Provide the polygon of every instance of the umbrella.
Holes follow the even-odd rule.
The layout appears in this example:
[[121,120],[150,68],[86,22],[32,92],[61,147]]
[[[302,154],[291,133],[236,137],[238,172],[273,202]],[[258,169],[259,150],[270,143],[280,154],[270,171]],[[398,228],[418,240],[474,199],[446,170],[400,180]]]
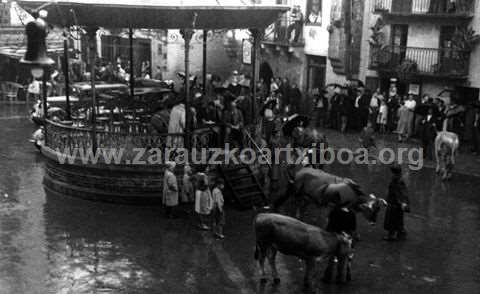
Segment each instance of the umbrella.
[[292,136],[291,135],[294,129],[298,126],[300,122],[302,122],[304,127],[308,126],[310,119],[306,116],[295,114],[289,117],[288,117],[282,128],[284,135],[288,136]]
[[48,115],[64,115],[66,114],[65,110],[59,107],[49,107],[47,111]]
[[[184,72],[178,72],[177,75],[180,79],[185,80],[185,76],[186,76]],[[195,82],[197,78],[196,76],[191,74],[190,76],[190,80],[191,82]]]
[[332,83],[328,84],[324,87],[327,88],[331,87],[336,88],[342,88],[343,86],[339,84],[335,83]]
[[349,80],[349,82],[354,83],[356,83],[356,87],[365,87],[363,81],[362,81],[358,79],[353,79]]
[[426,116],[428,113],[429,109],[433,108],[431,104],[420,104],[415,108],[415,112],[420,115]]

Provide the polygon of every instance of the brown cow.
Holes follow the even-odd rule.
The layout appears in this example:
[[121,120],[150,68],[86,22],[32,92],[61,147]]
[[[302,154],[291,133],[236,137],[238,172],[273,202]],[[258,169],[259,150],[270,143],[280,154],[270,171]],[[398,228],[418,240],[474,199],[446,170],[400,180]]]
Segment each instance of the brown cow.
[[284,215],[267,213],[262,213],[257,215],[254,221],[254,226],[256,234],[256,242],[255,259],[259,261],[262,276],[261,281],[266,282],[265,268],[264,267],[265,258],[267,257],[272,271],[272,275],[275,283],[279,283],[280,281],[276,267],[275,259],[277,250],[286,255],[292,255],[304,260],[306,265],[306,269],[304,281],[306,287],[313,287],[314,282],[312,278],[315,271],[315,267],[316,263],[322,260],[327,260],[335,256],[341,258],[345,258],[352,250],[352,238],[346,234],[337,234],[328,232],[322,229],[302,222],[298,220]]

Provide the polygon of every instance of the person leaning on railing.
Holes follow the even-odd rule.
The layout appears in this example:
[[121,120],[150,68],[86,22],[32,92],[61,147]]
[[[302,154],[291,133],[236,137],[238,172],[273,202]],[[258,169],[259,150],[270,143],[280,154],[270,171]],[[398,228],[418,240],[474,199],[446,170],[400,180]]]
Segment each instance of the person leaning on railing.
[[291,15],[291,19],[292,23],[288,26],[287,33],[287,35],[288,41],[292,40],[291,37],[292,31],[294,31],[293,43],[298,43],[299,40],[302,33],[304,18],[299,5],[295,5],[292,10]]

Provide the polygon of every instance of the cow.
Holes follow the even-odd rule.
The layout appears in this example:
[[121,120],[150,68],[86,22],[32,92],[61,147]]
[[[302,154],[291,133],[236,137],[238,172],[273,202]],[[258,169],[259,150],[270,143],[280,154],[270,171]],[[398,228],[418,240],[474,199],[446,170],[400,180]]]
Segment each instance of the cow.
[[337,234],[328,232],[318,227],[304,223],[294,218],[278,214],[268,213],[259,213],[254,220],[254,227],[256,235],[256,241],[255,258],[259,263],[262,277],[260,282],[264,283],[267,281],[264,264],[266,258],[268,259],[271,269],[274,283],[278,284],[280,281],[276,267],[275,258],[278,251],[286,255],[296,256],[305,262],[306,268],[304,279],[304,286],[310,289],[314,289],[314,283],[313,276],[315,272],[316,265],[323,260],[328,260],[335,257],[339,259],[346,260],[348,255],[352,252],[352,237],[345,233]]
[[291,197],[295,197],[297,204],[296,215],[299,219],[303,216],[302,209],[302,205],[310,202],[315,204],[319,207],[326,207],[330,205],[351,208],[357,212],[361,212],[370,224],[375,224],[380,208],[386,204],[385,199],[379,198],[372,194],[368,195],[363,192],[359,184],[348,178],[342,178],[326,172],[322,170],[315,169],[311,167],[305,167],[301,165],[289,165],[287,172],[287,177],[288,181],[283,181],[287,187],[284,194],[276,199],[273,204],[273,209],[276,210]]
[[456,154],[460,145],[460,141],[458,135],[452,132],[447,132],[447,120],[445,120],[442,131],[438,132],[436,137],[434,143],[436,162],[436,172],[441,174],[442,180],[447,180],[451,178],[451,173],[455,164],[455,160]]

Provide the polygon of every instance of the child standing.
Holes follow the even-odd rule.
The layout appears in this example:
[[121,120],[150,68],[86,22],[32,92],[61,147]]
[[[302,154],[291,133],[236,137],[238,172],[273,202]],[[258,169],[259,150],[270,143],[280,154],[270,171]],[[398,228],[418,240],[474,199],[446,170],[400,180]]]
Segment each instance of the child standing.
[[211,228],[207,224],[208,220],[212,207],[212,196],[208,184],[207,176],[203,173],[199,173],[197,176],[195,191],[195,211],[198,215],[200,224],[199,225],[200,230],[208,230]]
[[189,165],[185,165],[184,169],[184,173],[182,181],[182,202],[187,203],[192,203],[194,200],[194,190],[192,180],[192,169]]
[[404,226],[404,212],[409,212],[409,202],[406,185],[402,177],[402,170],[400,165],[395,165],[391,167],[392,176],[392,180],[389,186],[387,201],[387,207],[385,217],[384,228],[389,234],[383,238],[388,241],[394,241],[406,236],[406,232]]
[[388,108],[387,104],[385,100],[381,100],[381,102],[378,116],[377,120],[377,124],[378,124],[380,129],[380,133],[382,134],[386,133],[388,117]]
[[224,189],[224,182],[222,178],[217,178],[215,186],[212,192],[213,206],[213,220],[215,237],[220,239],[224,239],[223,231],[223,227],[225,224],[224,201],[222,190]]
[[375,139],[373,125],[371,121],[368,121],[367,126],[364,127],[360,135],[359,142],[360,140],[361,145],[368,150],[369,150],[373,147],[375,147]]

